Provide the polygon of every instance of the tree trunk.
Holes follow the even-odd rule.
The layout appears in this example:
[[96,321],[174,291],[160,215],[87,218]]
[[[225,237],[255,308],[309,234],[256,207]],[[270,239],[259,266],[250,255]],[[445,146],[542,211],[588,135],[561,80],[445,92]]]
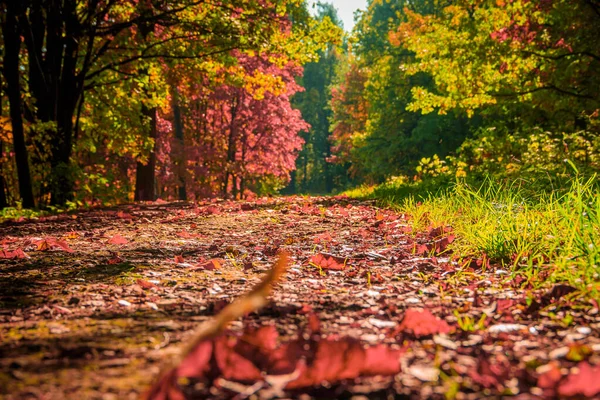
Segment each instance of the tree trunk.
[[179,200],[187,200],[186,181],[186,158],[184,137],[183,122],[181,116],[181,112],[179,104],[179,98],[176,86],[173,84],[173,99],[172,106],[174,122],[175,139],[179,148],[178,157],[176,160],[176,170],[178,173],[178,196]]
[[143,104],[142,109],[143,116],[150,118],[149,137],[154,140],[154,147],[149,156],[148,161],[145,165],[138,161],[136,169],[136,185],[134,197],[135,201],[155,201],[155,184],[154,180],[155,174],[156,159],[155,152],[156,148],[157,120],[157,112],[156,108],[149,108]]
[[6,93],[9,100],[11,123],[12,127],[13,141],[21,200],[24,208],[35,208],[29,165],[27,150],[25,143],[23,120],[22,115],[21,92],[19,74],[19,57],[21,42],[21,37],[18,29],[16,3],[9,1],[6,7],[6,12],[2,22],[2,31],[4,39],[4,66],[3,71],[6,82]]
[[224,187],[223,194],[225,199],[228,194],[229,179],[231,176],[233,183],[233,189],[235,197],[235,190],[236,180],[235,176],[231,170],[234,166],[235,162],[236,148],[236,128],[235,124],[237,115],[238,98],[233,98],[231,108],[231,117],[229,129],[229,133],[227,155],[226,170],[224,180]]
[[[6,185],[6,181],[4,177],[4,175],[2,171],[2,166],[0,163],[0,210],[5,208],[8,206]],[[3,147],[4,143],[0,139],[0,157],[3,153]],[[0,108],[1,110],[1,105]]]
[[[63,205],[74,197],[74,179],[71,163],[72,145],[74,124],[73,119],[75,115],[77,104],[83,93],[83,74],[77,74],[77,66],[80,40],[82,32],[74,2],[50,2],[46,5],[41,2],[33,2],[28,9],[28,15],[19,19],[24,35],[28,58],[29,80],[29,89],[35,104],[35,116],[31,112],[27,114],[32,123],[40,122],[51,126],[42,131],[33,132],[34,135],[48,137],[50,173],[46,180],[47,182],[51,205]],[[44,153],[46,149],[40,148],[40,152]]]
[[[6,180],[5,180],[2,168],[3,166],[0,161],[0,210],[5,208],[8,206],[7,197],[7,193]],[[3,116],[3,104],[2,104],[4,88],[2,80],[0,76],[0,121]],[[4,158],[3,157],[4,147],[4,143],[0,138],[0,159]]]

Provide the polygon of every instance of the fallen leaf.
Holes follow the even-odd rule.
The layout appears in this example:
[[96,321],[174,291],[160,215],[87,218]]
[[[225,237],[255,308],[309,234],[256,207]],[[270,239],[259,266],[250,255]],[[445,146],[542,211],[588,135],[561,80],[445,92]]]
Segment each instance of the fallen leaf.
[[408,332],[412,334],[417,338],[427,336],[443,333],[449,333],[452,329],[445,321],[435,316],[427,309],[419,310],[421,309],[407,309],[401,323],[396,330],[396,333],[404,332]]
[[578,373],[568,375],[565,381],[560,384],[558,391],[561,396],[584,396],[590,398],[599,394],[600,394],[600,373],[600,366],[591,366],[586,362],[582,362],[577,365],[579,370]]
[[198,264],[197,268],[201,269],[208,270],[216,270],[221,269],[221,260],[217,259],[212,259],[202,263]]
[[30,256],[25,253],[22,249],[17,249],[13,251],[4,250],[0,250],[0,259],[15,259],[30,258]]
[[129,241],[120,235],[118,233],[108,240],[109,245],[110,244],[119,245],[123,245],[129,243]]
[[60,249],[66,251],[70,253],[74,252],[68,245],[65,240],[58,240],[52,237],[47,238],[36,241],[31,242],[36,245],[38,251],[48,251],[54,249]]
[[133,218],[134,217],[130,214],[122,211],[118,211],[120,212],[117,212],[117,217],[121,219],[128,220],[132,220]]
[[326,270],[344,270],[346,266],[345,263],[341,263],[337,261],[334,257],[326,256],[321,254],[317,254],[310,258],[309,263],[316,266]]
[[543,389],[551,389],[556,387],[562,377],[559,365],[554,361],[549,364],[544,365],[540,368],[544,368],[545,371],[538,376],[537,386]]
[[158,286],[148,281],[141,279],[137,279],[136,283],[140,286],[145,289],[150,289]]

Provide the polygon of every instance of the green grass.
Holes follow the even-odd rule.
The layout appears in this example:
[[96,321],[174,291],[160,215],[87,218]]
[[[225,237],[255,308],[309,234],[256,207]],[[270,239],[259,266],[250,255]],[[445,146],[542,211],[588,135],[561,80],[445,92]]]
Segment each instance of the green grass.
[[587,179],[577,178],[573,180],[570,187],[548,192],[531,192],[528,182],[501,183],[489,180],[476,187],[461,182],[435,189],[418,184],[402,182],[395,184],[385,184],[368,191],[354,190],[348,196],[376,199],[384,205],[393,207],[411,216],[414,231],[421,232],[431,227],[451,226],[458,239],[450,247],[456,257],[471,257],[486,254],[490,260],[526,277],[531,284],[538,286],[551,282],[564,282],[595,295],[600,292],[600,202],[597,177]]

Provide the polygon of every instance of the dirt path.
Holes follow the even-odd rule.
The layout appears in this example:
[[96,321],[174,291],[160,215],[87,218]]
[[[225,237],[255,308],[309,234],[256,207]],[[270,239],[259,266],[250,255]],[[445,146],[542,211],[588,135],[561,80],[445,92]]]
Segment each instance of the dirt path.
[[[0,348],[0,396],[9,399],[136,399],[158,374],[161,362],[189,332],[257,282],[281,248],[290,251],[294,263],[276,289],[269,306],[232,325],[233,332],[274,323],[282,342],[299,336],[313,313],[320,319],[322,332],[332,338],[346,336],[360,340],[364,346],[383,344],[401,351],[401,372],[395,376],[348,379],[294,392],[323,398],[350,397],[362,394],[372,399],[403,395],[416,398],[472,398],[517,394],[525,398],[592,394],[600,373],[600,320],[597,303],[565,286],[548,287],[537,291],[525,288],[499,267],[485,267],[485,259],[472,259],[464,269],[441,252],[453,237],[446,229],[432,229],[414,237],[404,216],[351,200],[295,197],[242,203],[230,202],[207,203],[196,206],[172,204],[138,205],[52,217],[37,221],[10,222],[0,226]],[[208,391],[215,397],[241,397],[239,386],[221,387]],[[266,397],[268,392],[259,389],[254,395]]]

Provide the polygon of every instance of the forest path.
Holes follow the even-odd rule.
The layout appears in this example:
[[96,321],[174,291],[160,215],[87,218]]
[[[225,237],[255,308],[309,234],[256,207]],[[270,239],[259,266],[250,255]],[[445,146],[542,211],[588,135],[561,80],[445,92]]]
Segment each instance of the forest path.
[[[344,198],[292,197],[242,202],[223,201],[196,205],[156,203],[89,211],[0,225],[0,334],[0,399],[118,399],[137,398],[157,376],[162,362],[193,329],[250,288],[271,265],[280,249],[287,249],[293,260],[283,281],[276,286],[269,306],[230,326],[233,332],[274,323],[281,341],[297,338],[314,313],[320,319],[322,333],[358,339],[364,345],[382,344],[402,350],[401,373],[388,377],[361,378],[303,391],[322,398],[337,398],[363,394],[373,399],[402,394],[418,398],[444,398],[445,394],[459,393],[459,399],[515,393],[549,396],[581,393],[588,385],[576,383],[589,364],[600,365],[600,348],[598,304],[564,285],[527,291],[504,270],[486,265],[485,259],[463,259],[459,264],[443,251],[453,238],[446,228],[433,227],[427,232],[413,234],[406,216],[367,203]],[[244,385],[208,389],[212,397],[246,397]],[[266,398],[266,391],[255,394]]]

